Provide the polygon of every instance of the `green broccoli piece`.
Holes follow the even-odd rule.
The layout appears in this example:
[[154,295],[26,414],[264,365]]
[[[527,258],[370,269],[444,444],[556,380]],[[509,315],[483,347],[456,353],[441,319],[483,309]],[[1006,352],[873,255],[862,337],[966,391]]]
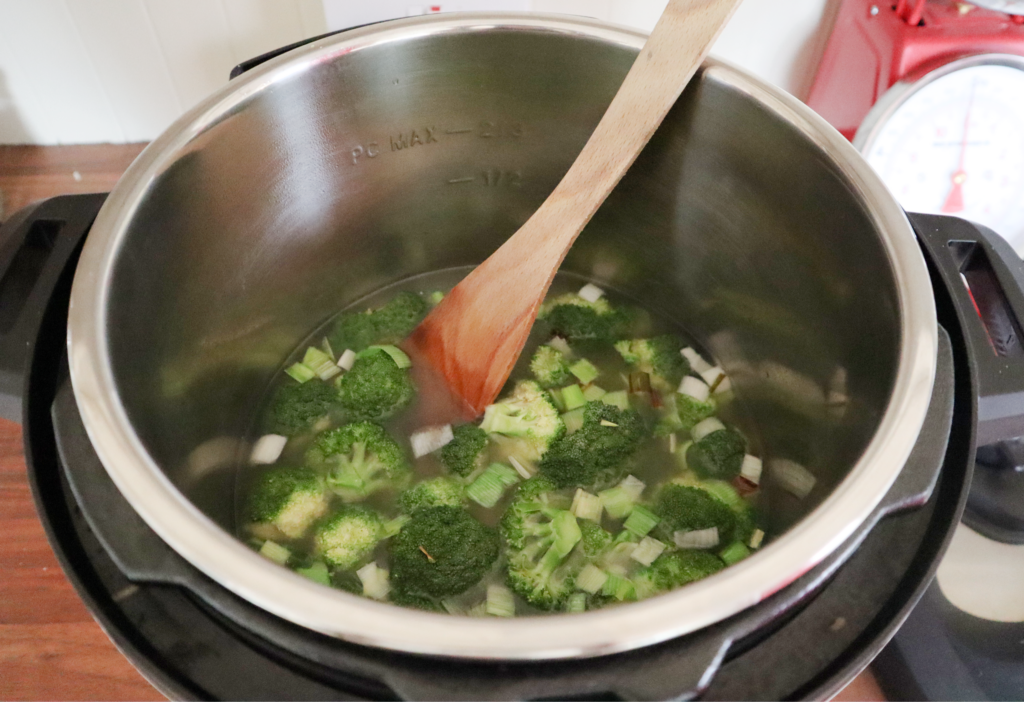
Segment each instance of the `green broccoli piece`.
[[448,506],[459,507],[464,506],[466,499],[466,489],[464,483],[449,477],[438,477],[418,483],[401,494],[398,501],[400,510],[406,514],[411,514],[421,508],[439,506]]
[[426,315],[430,308],[429,303],[416,294],[409,292],[400,292],[387,303],[375,310],[360,312],[344,313],[338,319],[328,337],[331,347],[339,354],[348,348],[358,353],[375,344],[398,344],[413,330]]
[[589,340],[611,342],[623,336],[630,324],[630,315],[623,310],[613,307],[604,296],[591,303],[576,294],[566,294],[555,298],[542,304],[537,317],[546,321],[557,334],[571,341]]
[[539,471],[560,487],[571,486],[596,489],[615,482],[622,478],[623,462],[636,450],[647,433],[639,414],[632,410],[622,410],[617,407],[597,401],[586,403],[582,428],[555,441],[541,460]]
[[464,478],[484,467],[487,441],[487,433],[474,424],[462,424],[453,430],[454,439],[441,449],[440,455],[441,461],[449,472]]
[[641,569],[631,577],[638,598],[642,599],[666,592],[687,584],[707,577],[723,569],[726,565],[717,556],[703,551],[681,550],[665,553],[657,558],[652,564]]
[[392,588],[399,598],[439,598],[459,594],[478,582],[497,559],[499,550],[499,538],[496,530],[483,525],[463,509],[451,505],[420,508],[397,535],[388,542],[390,558]]
[[634,370],[649,373],[652,388],[666,395],[675,392],[683,378],[690,370],[689,362],[679,353],[683,346],[682,341],[674,335],[665,335],[653,338],[617,341],[614,346],[623,358]]
[[383,521],[379,514],[362,506],[346,505],[319,525],[315,534],[315,542],[317,551],[328,565],[338,570],[351,570],[367,561],[382,537]]
[[545,388],[557,387],[568,384],[572,377],[569,364],[562,352],[550,346],[544,345],[538,348],[531,361],[530,367],[531,371],[541,386]]
[[682,429],[688,431],[702,421],[714,415],[717,409],[715,401],[710,398],[706,401],[700,401],[688,395],[678,393],[675,397],[675,404]]
[[403,488],[411,476],[411,470],[401,448],[387,433],[383,428],[370,422],[360,422],[321,432],[306,453],[307,464],[326,473],[326,483],[329,488],[347,502],[358,501],[377,491],[390,488]]
[[341,376],[337,382],[340,403],[349,421],[377,421],[388,418],[411,402],[415,394],[415,389],[407,369],[399,368],[392,356],[382,349],[375,348],[360,352],[351,370]]
[[613,544],[614,538],[610,533],[594,522],[587,519],[578,520],[582,536],[579,546],[588,562],[596,562]]
[[276,391],[271,402],[266,424],[267,430],[271,433],[292,436],[308,430],[319,420],[328,415],[333,407],[337,406],[339,395],[335,387],[318,379],[313,379],[303,383],[287,382]]
[[[581,550],[575,548],[584,535],[575,516],[565,508],[569,503],[568,498],[555,493],[555,484],[542,477],[534,477],[520,485],[501,522],[501,531],[505,542],[508,561],[508,584],[517,593],[536,607],[547,610],[561,610],[567,599],[574,591],[575,576],[585,563]],[[597,538],[591,533],[591,544]]]
[[489,434],[498,434],[516,439],[515,446],[510,452],[519,460],[535,461],[541,458],[553,443],[565,434],[565,425],[549,395],[535,381],[521,381],[516,385],[512,395],[487,408],[480,428]]
[[659,490],[653,510],[662,520],[655,529],[670,543],[676,531],[697,531],[714,528],[718,529],[720,543],[727,543],[734,532],[736,521],[736,515],[730,507],[707,491],[697,487],[670,484],[664,486]]
[[274,538],[274,529],[293,539],[301,538],[315,521],[325,514],[328,508],[328,500],[321,480],[315,472],[304,468],[278,468],[262,474],[252,487],[248,501],[248,516],[252,523],[251,531],[266,538]]
[[711,433],[691,445],[686,452],[686,465],[702,478],[709,479],[731,480],[739,474],[746,451],[746,443],[742,436],[730,429],[722,429]]

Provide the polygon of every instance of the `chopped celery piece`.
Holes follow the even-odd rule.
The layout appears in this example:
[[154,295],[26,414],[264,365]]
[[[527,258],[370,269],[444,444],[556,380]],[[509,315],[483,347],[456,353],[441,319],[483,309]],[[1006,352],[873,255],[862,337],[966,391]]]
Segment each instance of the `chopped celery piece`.
[[291,556],[291,552],[288,548],[273,541],[267,540],[260,549],[259,553],[266,558],[280,565],[285,565]]
[[578,378],[581,383],[585,385],[590,383],[598,377],[600,373],[596,367],[591,362],[586,359],[581,359],[568,368],[572,374]]
[[591,594],[595,594],[602,589],[608,579],[609,575],[592,564],[587,564],[580,572],[576,579],[575,583],[577,588]]
[[608,392],[596,385],[589,385],[584,391],[584,398],[589,402],[601,400]]
[[599,497],[582,489],[577,489],[570,511],[581,519],[587,519],[600,523],[603,507]]
[[336,365],[333,358],[323,351],[315,347],[310,346],[307,350],[303,358],[302,364],[307,367],[323,380],[328,380],[340,374],[341,370]]
[[411,367],[411,359],[402,350],[395,346],[391,345],[375,345],[370,347],[366,350],[378,349],[387,353],[395,362],[398,367],[403,369]]
[[566,410],[570,411],[582,407],[586,404],[586,400],[579,385],[572,385],[561,389],[562,397]]
[[604,508],[613,519],[622,519],[628,516],[634,507],[635,500],[627,490],[620,486],[608,489],[598,493]]
[[323,337],[321,341],[321,348],[332,360],[336,359],[336,355],[330,342],[327,337]]
[[562,415],[562,420],[565,425],[567,434],[572,434],[582,428],[584,423],[585,407],[579,407]]
[[633,585],[627,578],[614,574],[610,574],[602,589],[602,594],[608,596],[612,596],[621,601],[629,599],[636,599],[636,593]]
[[515,603],[513,593],[506,587],[502,585],[489,585],[487,589],[486,608],[486,614],[499,617],[513,617],[515,614]]
[[761,545],[765,536],[765,532],[760,529],[756,529],[751,536],[749,543],[750,549],[758,549]]
[[300,568],[296,569],[297,573],[311,580],[320,584],[329,586],[331,584],[330,577],[326,564],[321,561],[317,561],[307,568]]
[[508,466],[498,463],[493,463],[466,489],[466,495],[475,502],[486,508],[494,507],[504,494],[506,488],[520,481],[519,473]]
[[700,487],[722,502],[735,510],[741,510],[746,506],[744,501],[734,487],[727,482],[720,480],[707,480],[701,482]]
[[571,613],[580,613],[586,611],[586,595],[582,593],[575,593],[568,598],[566,606],[566,612]]
[[564,400],[560,389],[555,388],[549,390],[548,394],[551,399],[553,404],[559,412],[564,412],[566,409]]
[[316,373],[307,366],[300,362],[301,363],[296,363],[286,369],[285,368],[285,373],[300,383],[304,383],[316,377]]
[[444,599],[440,603],[450,615],[457,616],[465,616],[468,614],[466,610],[457,603],[449,599]]
[[641,506],[633,507],[633,509],[623,525],[624,528],[639,537],[645,537],[658,523],[661,519],[649,510]]
[[631,554],[631,558],[642,565],[647,566],[651,565],[667,548],[665,544],[648,536],[645,536]]
[[627,392],[625,391],[617,391],[615,392],[609,392],[601,398],[601,401],[605,403],[616,407],[624,411],[630,410],[630,405]]
[[726,565],[732,565],[736,563],[750,555],[750,549],[741,542],[736,541],[719,553],[719,556]]

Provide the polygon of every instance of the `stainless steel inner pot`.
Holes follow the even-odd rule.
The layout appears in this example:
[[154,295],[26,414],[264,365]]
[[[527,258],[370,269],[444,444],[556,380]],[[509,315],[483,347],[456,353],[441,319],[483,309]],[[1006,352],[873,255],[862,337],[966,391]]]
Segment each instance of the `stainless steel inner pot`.
[[479,263],[522,224],[562,177],[606,108],[645,38],[636,32],[583,19],[522,15],[447,15],[368,27],[318,41],[245,73],[179,120],[144,152],[111,194],[88,237],[72,292],[69,344],[74,391],[92,442],[114,481],[148,524],[179,553],[223,586],[287,620],[349,641],[413,652],[484,658],[529,659],[598,655],[642,646],[697,630],[757,603],[824,559],[869,515],[898,474],[919,433],[931,392],[936,352],[936,316],[925,266],[903,212],[848,142],[797,100],[734,68],[712,61],[701,70],[642,156],[579,240],[563,268],[625,293],[683,325],[724,364],[756,425],[767,457],[801,462],[817,476],[815,490],[802,501],[779,489],[765,471],[774,541],[755,555],[712,578],[649,601],[591,613],[500,621],[457,618],[396,608],[321,587],[265,560],[231,536],[235,465],[253,409],[277,367],[307,333],[339,309],[384,285],[429,271]]

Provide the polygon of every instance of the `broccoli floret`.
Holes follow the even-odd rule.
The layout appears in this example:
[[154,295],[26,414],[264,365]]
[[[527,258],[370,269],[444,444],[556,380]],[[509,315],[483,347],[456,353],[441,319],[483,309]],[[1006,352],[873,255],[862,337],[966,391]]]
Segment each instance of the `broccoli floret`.
[[396,344],[403,340],[419,323],[426,315],[430,308],[429,303],[416,294],[409,292],[401,292],[380,308],[363,312],[344,313],[336,322],[328,338],[333,349],[340,353],[347,349],[359,352],[374,344]]
[[643,568],[633,575],[632,579],[638,598],[641,599],[669,591],[681,586],[707,577],[723,569],[725,564],[715,555],[703,551],[682,550],[663,553],[651,565]]
[[572,376],[568,362],[562,352],[550,346],[544,345],[538,348],[531,361],[530,368],[533,374],[542,387],[548,388],[565,385],[570,382]]
[[415,389],[407,369],[399,368],[394,359],[384,350],[375,348],[360,352],[351,370],[341,376],[337,382],[339,401],[349,421],[380,420],[390,417],[410,403],[415,395]]
[[555,298],[541,305],[537,318],[545,320],[557,334],[572,341],[591,340],[612,342],[616,339],[621,338],[627,330],[630,322],[630,317],[628,313],[611,305],[604,296],[593,302],[588,301],[575,294],[567,294]]
[[411,476],[411,471],[401,448],[387,433],[383,428],[370,422],[360,422],[325,431],[318,435],[306,454],[307,464],[326,472],[326,485],[344,500],[350,502],[358,501],[379,490],[404,487]]
[[497,559],[499,548],[499,538],[496,530],[483,525],[462,508],[449,506],[419,508],[397,535],[389,541],[392,589],[401,598],[439,598],[459,594],[478,582]]
[[732,509],[726,504],[701,488],[674,484],[664,485],[659,491],[653,511],[662,519],[656,529],[670,543],[675,531],[697,531],[714,528],[718,529],[720,543],[726,543],[734,532],[736,516]]
[[402,493],[399,499],[399,507],[404,514],[411,514],[421,508],[439,506],[450,506],[459,507],[464,505],[466,498],[466,489],[463,483],[455,479],[447,477],[439,477],[418,483]]
[[682,340],[673,335],[664,335],[655,338],[618,341],[614,346],[626,362],[635,370],[648,373],[653,388],[664,394],[674,393],[684,376],[688,374],[690,369],[688,361],[679,353],[683,346]]
[[716,411],[716,403],[710,398],[706,401],[700,401],[690,396],[683,394],[677,394],[675,397],[675,403],[677,411],[681,424],[681,428],[688,431],[702,421],[714,415]]
[[535,381],[521,381],[516,386],[512,395],[486,408],[481,428],[486,432],[514,438],[516,445],[511,452],[520,460],[535,461],[541,458],[553,443],[565,434],[565,425],[547,393]]
[[711,433],[689,447],[686,452],[686,465],[702,478],[709,479],[731,480],[739,474],[746,451],[746,441],[736,432],[729,429],[722,429]]
[[289,382],[281,386],[274,395],[267,420],[267,430],[271,433],[292,436],[308,430],[320,419],[328,415],[339,399],[338,392],[335,387],[316,378],[303,383]]
[[[562,608],[567,598],[573,593],[575,576],[586,562],[581,550],[575,548],[584,536],[575,516],[564,508],[568,505],[568,499],[554,492],[555,484],[542,477],[534,477],[520,485],[502,520],[501,527],[508,559],[508,584],[517,593],[533,605],[546,610],[557,610]],[[597,538],[591,533],[591,543]]]
[[587,519],[578,520],[582,536],[579,546],[588,562],[594,562],[612,546],[614,538],[610,533],[594,522]]
[[487,443],[487,432],[472,424],[464,424],[457,427],[453,430],[454,439],[441,449],[440,456],[442,462],[449,472],[464,478],[483,467],[485,460],[485,450]]
[[256,481],[249,495],[248,506],[249,519],[253,522],[252,531],[273,538],[273,528],[268,535],[266,527],[272,526],[288,537],[294,539],[302,537],[310,526],[328,510],[328,502],[322,482],[316,472],[303,468],[279,468],[266,472]]
[[639,414],[632,410],[623,410],[596,400],[585,405],[583,425],[578,431],[562,437],[553,443],[541,461],[539,471],[560,487],[572,486],[599,489],[602,485],[617,482],[622,476],[622,464],[637,448],[645,436],[645,429]]
[[336,569],[350,570],[361,564],[369,558],[382,536],[383,521],[377,513],[362,506],[346,505],[323,522],[316,528],[315,541],[317,551],[328,565]]

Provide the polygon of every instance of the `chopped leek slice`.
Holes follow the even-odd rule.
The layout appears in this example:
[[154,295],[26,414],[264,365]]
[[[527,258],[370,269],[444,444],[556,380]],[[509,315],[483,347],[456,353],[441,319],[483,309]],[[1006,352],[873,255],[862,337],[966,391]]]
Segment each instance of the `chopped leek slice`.
[[568,598],[566,606],[566,613],[580,613],[586,611],[586,595],[582,593],[575,593]]
[[589,385],[584,391],[584,397],[588,402],[600,400],[608,393],[597,385]]
[[601,401],[607,404],[617,407],[622,410],[625,411],[630,409],[630,405],[627,392],[625,391],[618,391],[614,392],[609,392],[601,398]]
[[709,363],[692,348],[688,347],[681,350],[681,354],[689,363],[692,370],[699,374],[700,374],[714,367]]
[[678,394],[685,395],[694,399],[700,402],[706,402],[710,394],[710,387],[698,378],[691,376],[687,376],[683,378],[678,389]]
[[269,540],[264,543],[259,552],[259,554],[280,565],[285,565],[291,556],[291,552],[288,548]]
[[658,540],[645,536],[631,554],[631,558],[636,561],[645,566],[651,565],[667,548],[665,544]]
[[304,383],[316,377],[316,373],[307,366],[300,362],[301,363],[296,363],[286,369],[285,368],[285,373],[300,383]]
[[407,515],[401,515],[384,523],[383,530],[383,538],[389,538],[398,534],[411,517]]
[[591,362],[586,359],[581,359],[571,366],[569,370],[572,374],[578,378],[581,383],[585,385],[590,383],[598,377],[600,373],[596,367]]
[[742,543],[737,541],[731,544],[718,555],[726,565],[732,565],[750,555],[750,550]]
[[336,365],[333,358],[323,351],[318,348],[310,346],[307,350],[303,358],[302,364],[312,370],[317,376],[326,381],[340,374],[341,370]]
[[689,531],[676,531],[673,536],[673,540],[677,547],[684,549],[707,549],[717,547],[721,541],[717,527],[712,527],[708,529]]
[[486,508],[494,507],[502,497],[506,488],[520,481],[520,477],[517,471],[503,464],[493,463],[466,489],[466,496]]
[[793,461],[786,459],[774,459],[770,463],[772,477],[777,481],[782,488],[799,498],[805,498],[813,489],[816,483],[816,478],[803,466]]
[[343,370],[347,371],[351,369],[355,362],[357,355],[352,349],[346,349],[339,358],[336,365]]
[[762,461],[760,458],[746,454],[741,465],[740,475],[748,480],[755,485],[759,485],[763,469]]
[[570,411],[583,406],[586,404],[586,400],[579,385],[570,385],[561,390],[563,401],[567,410]]
[[307,568],[300,568],[296,569],[297,573],[311,580],[320,584],[329,586],[331,583],[329,572],[326,564],[321,561],[317,561]]
[[717,418],[711,417],[699,423],[691,429],[691,434],[695,442],[698,442],[706,436],[717,431],[723,430],[727,427]]
[[600,523],[603,507],[601,500],[598,496],[581,489],[577,489],[570,511],[580,519],[587,519]]
[[250,458],[250,463],[258,465],[267,465],[275,463],[280,456],[289,438],[284,436],[272,434],[262,436],[253,447]]
[[635,506],[631,512],[623,525],[624,528],[639,537],[644,537],[660,522],[660,518],[648,509],[640,506]]
[[595,594],[602,589],[609,577],[606,573],[592,564],[587,564],[580,572],[576,579],[575,583],[577,588],[591,594]]
[[415,458],[419,458],[439,450],[455,439],[451,424],[440,426],[428,427],[414,433],[409,437]]
[[515,614],[515,603],[513,594],[508,588],[502,585],[489,585],[487,589],[486,608],[487,615],[502,617],[513,617]]
[[631,474],[620,482],[619,487],[626,491],[634,501],[638,501],[646,486],[646,484]]
[[613,519],[622,519],[627,517],[634,508],[635,499],[623,487],[619,486],[602,491],[598,494],[604,508]]
[[562,415],[562,420],[565,425],[567,434],[572,434],[579,430],[583,427],[584,421],[585,407],[577,407],[577,408]]
[[390,345],[376,345],[368,347],[367,351],[374,349],[378,349],[387,353],[395,362],[398,367],[403,369],[411,367],[411,361],[407,354],[406,354],[396,346]]

